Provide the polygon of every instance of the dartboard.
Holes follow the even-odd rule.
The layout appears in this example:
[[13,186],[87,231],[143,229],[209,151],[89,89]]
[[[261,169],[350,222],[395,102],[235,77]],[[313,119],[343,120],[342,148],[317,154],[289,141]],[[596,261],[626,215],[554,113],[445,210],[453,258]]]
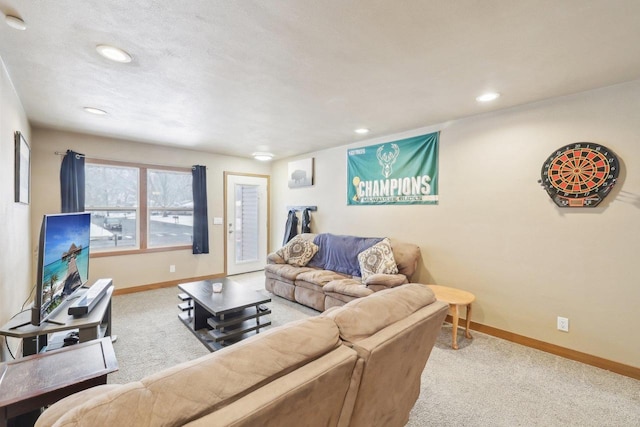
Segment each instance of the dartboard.
[[567,145],[553,152],[546,160],[541,171],[542,178],[541,182],[551,198],[559,207],[595,207],[603,200],[615,183],[619,172],[619,165],[617,157],[610,149],[598,144],[587,142],[580,142]]

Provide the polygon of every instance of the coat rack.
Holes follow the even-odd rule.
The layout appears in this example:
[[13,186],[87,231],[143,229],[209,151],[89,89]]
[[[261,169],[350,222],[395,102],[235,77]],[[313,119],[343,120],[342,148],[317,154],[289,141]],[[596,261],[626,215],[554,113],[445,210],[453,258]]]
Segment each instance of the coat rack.
[[285,236],[283,242],[283,246],[298,234],[298,216],[297,212],[302,212],[302,216],[301,233],[311,233],[310,224],[310,216],[309,212],[317,211],[317,206],[311,206],[299,205],[297,206],[287,206],[287,220],[285,228]]
[[306,209],[308,209],[313,212],[317,211],[317,206],[308,206],[300,205],[298,206],[287,206],[287,211],[292,211],[290,210],[299,211],[303,211]]

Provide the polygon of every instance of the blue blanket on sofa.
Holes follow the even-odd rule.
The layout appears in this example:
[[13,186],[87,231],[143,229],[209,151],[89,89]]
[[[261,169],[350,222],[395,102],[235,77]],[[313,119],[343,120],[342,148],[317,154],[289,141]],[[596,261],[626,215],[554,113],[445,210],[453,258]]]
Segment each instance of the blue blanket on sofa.
[[335,235],[327,233],[317,234],[313,242],[320,247],[318,251],[308,264],[310,266],[324,269],[355,276],[361,276],[357,254],[383,240],[382,238],[369,238],[341,235]]

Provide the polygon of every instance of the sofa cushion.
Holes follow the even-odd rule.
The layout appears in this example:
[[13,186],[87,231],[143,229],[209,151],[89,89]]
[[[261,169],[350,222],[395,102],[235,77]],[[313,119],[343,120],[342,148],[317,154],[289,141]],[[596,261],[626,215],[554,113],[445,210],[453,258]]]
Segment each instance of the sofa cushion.
[[297,235],[286,244],[286,245],[276,252],[276,254],[281,256],[286,263],[294,266],[303,267],[311,260],[318,251],[318,247],[315,243]]
[[417,268],[418,263],[420,256],[420,248],[415,244],[403,242],[393,238],[390,238],[390,242],[393,252],[395,261],[397,265],[399,273],[405,275],[410,281]]
[[361,274],[357,254],[381,241],[383,238],[366,238],[353,236],[337,235],[326,233],[322,233],[315,236],[314,242],[319,247],[318,252],[309,263],[309,266],[338,272],[354,276],[360,276]]
[[368,288],[360,281],[356,279],[342,279],[338,280],[334,280],[325,285],[323,291],[327,294],[337,294],[346,295],[357,298],[364,297],[372,294],[374,291]]
[[302,272],[296,276],[296,285],[306,287],[311,289],[315,287],[322,287],[328,283],[334,280],[344,279],[347,276],[332,271],[326,270],[311,269],[308,271]]
[[125,385],[119,384],[105,384],[89,388],[78,393],[72,394],[56,402],[56,404],[49,407],[38,417],[36,425],[53,425],[57,420],[63,416],[70,410],[75,407],[86,403],[94,398],[98,398],[104,394],[114,390],[124,391]]
[[390,243],[389,239],[385,238],[380,242],[361,252],[357,256],[359,263],[362,279],[365,280],[370,276],[376,274],[397,274],[398,270]]
[[418,310],[436,301],[435,295],[426,285],[411,283],[373,293],[366,298],[360,298],[352,301],[342,307],[330,311],[322,315],[334,319],[340,330],[340,335],[343,340],[353,342],[369,337],[384,328],[398,321],[407,317]]
[[408,283],[406,276],[402,274],[374,274],[367,277],[363,282],[367,286],[375,291],[384,289],[394,287],[399,285]]
[[307,267],[297,267],[287,264],[266,264],[265,267],[265,273],[268,277],[269,275],[285,279],[293,283],[298,275],[305,272],[314,270]]

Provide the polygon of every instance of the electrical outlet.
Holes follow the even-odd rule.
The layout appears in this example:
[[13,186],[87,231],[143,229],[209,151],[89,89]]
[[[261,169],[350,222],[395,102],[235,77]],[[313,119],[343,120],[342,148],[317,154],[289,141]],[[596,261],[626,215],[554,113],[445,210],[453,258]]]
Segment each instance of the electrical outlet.
[[558,316],[557,319],[557,329],[561,331],[568,332],[569,332],[569,319],[567,318]]
[[175,265],[170,265],[169,268],[169,272],[171,273],[175,273],[176,270]]

